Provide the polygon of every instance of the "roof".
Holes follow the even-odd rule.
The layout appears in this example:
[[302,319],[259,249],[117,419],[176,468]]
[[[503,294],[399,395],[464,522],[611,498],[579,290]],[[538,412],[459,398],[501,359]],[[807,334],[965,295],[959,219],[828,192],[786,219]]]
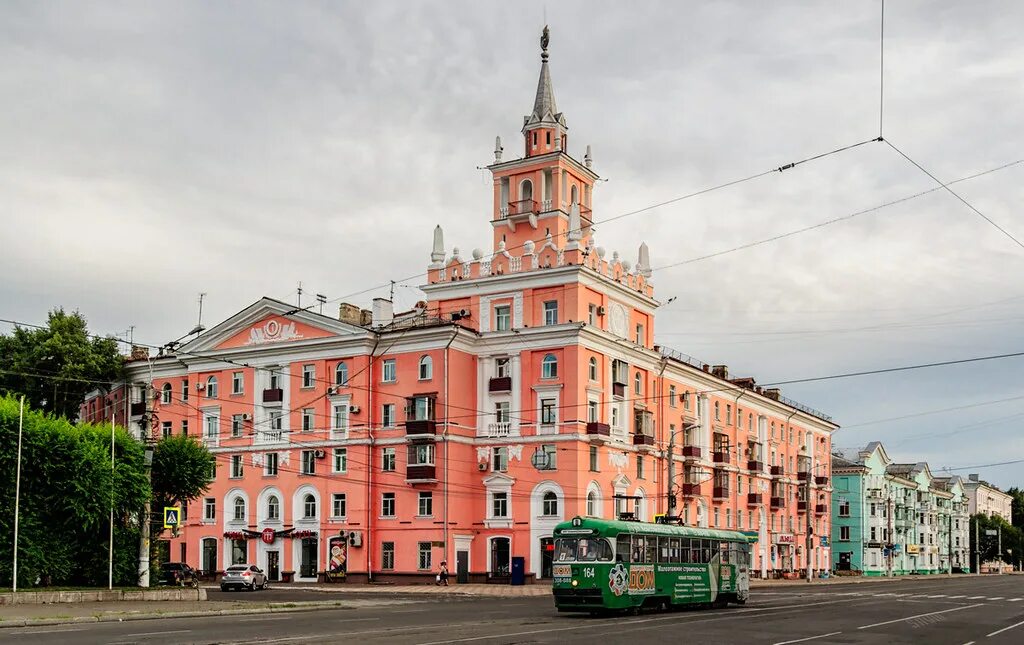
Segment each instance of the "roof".
[[[574,520],[561,523],[555,527],[555,531],[559,532],[576,528],[597,530],[602,533],[616,533],[645,534],[730,540],[744,542],[749,542],[748,536],[742,532],[717,529],[633,521],[611,520],[605,520],[597,518],[574,518]],[[573,521],[579,521],[578,525],[574,527]]]
[[548,61],[547,47],[549,39],[549,31],[546,25],[541,38],[542,52],[541,56],[542,62],[541,69],[532,113],[525,120],[524,126],[545,123],[565,125],[565,118],[557,109]]

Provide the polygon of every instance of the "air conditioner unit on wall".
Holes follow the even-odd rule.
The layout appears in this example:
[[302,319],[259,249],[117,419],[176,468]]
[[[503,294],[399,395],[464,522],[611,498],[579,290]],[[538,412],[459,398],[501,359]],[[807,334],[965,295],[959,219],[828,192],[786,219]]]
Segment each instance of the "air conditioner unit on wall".
[[326,454],[324,450],[322,449],[317,449],[314,453],[315,458],[320,459],[321,459],[325,458]]
[[360,407],[357,405],[350,405],[349,408],[349,412],[354,414],[358,414],[360,411]]
[[485,472],[488,468],[488,464],[484,462],[480,462],[482,463],[478,463],[478,470],[481,472]]
[[358,547],[362,546],[362,533],[359,531],[353,531],[349,533],[349,538],[351,546]]
[[602,316],[606,314],[606,308],[603,306],[598,306],[597,309],[597,315]]
[[241,416],[243,421],[249,421],[252,419],[252,415],[248,413],[243,413]]
[[197,384],[196,382],[196,389],[197,391],[201,391],[205,390],[206,385],[202,382],[198,382]]

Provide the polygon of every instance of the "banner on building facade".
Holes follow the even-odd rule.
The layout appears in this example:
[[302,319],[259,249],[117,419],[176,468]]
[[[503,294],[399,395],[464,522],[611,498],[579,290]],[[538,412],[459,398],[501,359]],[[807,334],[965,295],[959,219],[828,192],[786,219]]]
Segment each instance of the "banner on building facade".
[[329,543],[329,557],[328,576],[332,579],[343,579],[347,576],[348,542],[347,537],[335,536],[330,538]]

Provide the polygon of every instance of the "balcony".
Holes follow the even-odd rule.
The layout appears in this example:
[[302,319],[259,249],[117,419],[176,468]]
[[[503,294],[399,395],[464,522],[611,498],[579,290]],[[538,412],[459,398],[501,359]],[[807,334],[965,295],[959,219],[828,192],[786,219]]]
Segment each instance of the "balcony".
[[774,476],[780,476],[784,475],[784,470],[783,466],[779,465],[772,465],[770,468],[770,474]]
[[747,468],[749,471],[762,472],[764,465],[762,461],[756,460],[748,460],[747,464]]
[[622,383],[612,383],[612,391],[613,395],[623,398],[625,397],[626,385]]
[[798,500],[797,505],[797,509],[798,513],[805,514],[808,510],[808,502],[805,500]]
[[827,486],[829,479],[827,476],[815,476],[814,480],[816,485],[821,486]]
[[655,442],[654,441],[654,437],[651,435],[639,433],[635,433],[633,436],[633,445],[642,446],[653,446]]
[[138,402],[136,403],[131,403],[130,408],[130,413],[133,417],[142,415],[146,413],[146,406],[145,402]]
[[437,422],[434,420],[407,420],[405,426],[407,435],[435,435]]
[[489,392],[493,393],[502,392],[510,392],[512,387],[512,380],[510,376],[506,376],[502,377],[494,377],[489,380]]
[[279,388],[270,388],[268,389],[264,389],[262,395],[262,403],[281,403],[283,400],[283,389]]
[[747,506],[758,506],[762,503],[763,499],[761,493],[747,493]]
[[785,500],[784,497],[778,496],[772,496],[770,499],[770,507],[774,510],[783,508]]
[[730,463],[730,454],[727,452],[721,451],[717,451],[713,453],[713,461],[716,463],[726,464]]
[[511,422],[497,422],[493,423],[488,423],[486,427],[486,437],[506,437],[511,435]]
[[815,515],[822,515],[827,514],[828,508],[827,504],[815,504]]
[[701,491],[700,488],[702,484],[694,483],[683,483],[681,489],[682,487],[682,495],[685,497],[691,497],[695,496],[700,495]]
[[270,445],[286,443],[288,442],[289,433],[282,430],[256,430],[254,434],[254,445]]
[[715,486],[713,489],[713,499],[727,499],[729,496],[729,488],[722,486]]
[[586,434],[590,435],[605,436],[605,437],[610,436],[610,425],[598,422],[588,422],[586,425]]
[[526,215],[539,213],[539,205],[536,200],[528,199],[509,202],[506,208],[502,210],[501,214],[506,217],[510,217],[518,215]]
[[801,471],[797,473],[797,479],[802,482],[807,482],[810,478],[810,473],[807,471]]
[[688,445],[684,445],[682,449],[682,454],[684,458],[694,458],[699,459],[702,455],[702,450],[700,446]]
[[409,464],[407,468],[406,480],[409,482],[416,481],[425,482],[436,481],[436,468],[434,464],[427,465]]

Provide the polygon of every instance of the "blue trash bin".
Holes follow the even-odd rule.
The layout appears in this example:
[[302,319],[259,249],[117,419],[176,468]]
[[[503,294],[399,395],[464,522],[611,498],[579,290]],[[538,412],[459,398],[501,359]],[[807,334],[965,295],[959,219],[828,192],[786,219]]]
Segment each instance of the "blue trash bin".
[[511,572],[510,579],[511,585],[525,585],[525,557],[511,557]]

